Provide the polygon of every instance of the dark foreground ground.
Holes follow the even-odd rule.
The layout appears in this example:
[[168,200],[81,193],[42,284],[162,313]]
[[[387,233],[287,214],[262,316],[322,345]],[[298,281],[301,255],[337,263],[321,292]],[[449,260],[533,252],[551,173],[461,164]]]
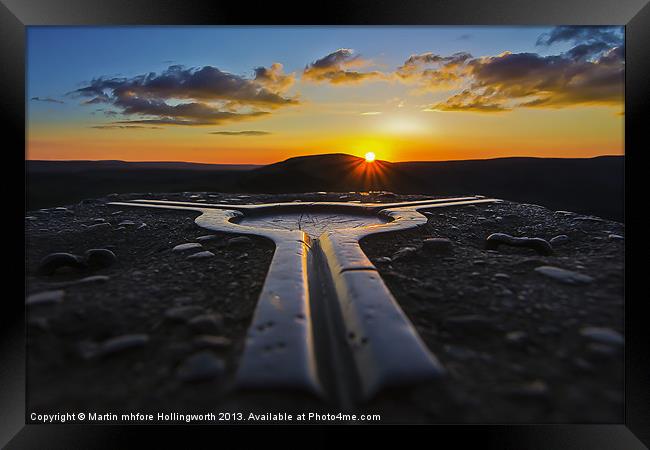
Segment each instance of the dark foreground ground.
[[[438,383],[384,393],[356,412],[380,413],[384,422],[536,422],[623,422],[623,345],[617,334],[623,334],[624,226],[619,223],[528,205],[505,202],[497,205],[440,209],[431,214],[427,225],[416,230],[370,237],[361,244],[425,342],[446,368],[447,376]],[[292,394],[231,392],[230,385],[273,250],[272,242],[255,238],[250,246],[228,244],[229,235],[208,232],[195,225],[191,213],[105,206],[107,201],[147,197],[143,194],[127,194],[69,205],[66,209],[30,211],[26,219],[28,295],[46,291],[63,290],[62,302],[28,306],[28,412],[49,413],[70,411],[123,412],[209,412],[230,411],[338,413],[337,407]],[[46,275],[35,273],[42,256],[58,251],[80,255],[92,248],[111,249],[118,258],[110,267],[78,270]],[[569,240],[554,247],[554,256],[539,256],[532,250],[507,247],[486,251],[484,238],[495,232],[548,239],[564,233]],[[238,203],[304,200],[338,200],[341,194],[268,195],[188,194],[150,195],[154,198]],[[211,233],[216,237],[201,242],[215,257],[188,261],[188,252],[173,252],[172,247]],[[592,278],[574,285],[544,276],[533,269],[546,265],[574,271]],[[451,252],[433,253],[422,249],[423,239],[440,236],[452,240]],[[407,257],[385,260],[406,246],[415,248]],[[374,196],[345,193],[346,200],[374,201]]]

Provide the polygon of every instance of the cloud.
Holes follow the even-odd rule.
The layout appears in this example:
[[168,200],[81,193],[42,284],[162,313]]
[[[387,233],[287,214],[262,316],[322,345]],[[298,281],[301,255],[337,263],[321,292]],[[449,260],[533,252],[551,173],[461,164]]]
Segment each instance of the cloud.
[[449,56],[444,56],[429,52],[425,53],[412,55],[396,70],[395,75],[397,79],[403,82],[416,84],[420,89],[432,91],[450,88],[459,84],[463,79],[467,71],[467,62],[472,59],[472,55],[466,52],[461,52],[455,53]]
[[268,135],[272,133],[266,131],[248,130],[242,131],[220,131],[210,132],[210,134],[218,135],[233,136],[257,136]]
[[187,68],[175,64],[159,74],[153,72],[130,78],[96,78],[85,86],[73,91],[69,95],[88,99],[82,104],[108,104],[117,109],[119,113],[133,118],[131,120],[118,123],[152,123],[166,125],[213,125],[228,122],[246,120],[267,115],[269,111],[299,103],[298,99],[284,95],[293,82],[293,75],[284,75],[281,64],[274,64],[268,69],[262,67],[255,69],[255,78],[247,78],[222,71],[215,67]]
[[376,115],[381,115],[382,113],[383,112],[375,111],[371,111],[367,112],[363,112],[359,114],[362,115],[367,116]]
[[66,103],[60,100],[48,97],[32,97],[31,99],[32,101],[45,102],[60,104],[63,104]]
[[89,128],[100,129],[163,129],[160,127],[151,126],[129,125],[121,125],[112,124],[108,125],[100,125],[92,126]]
[[472,90],[465,90],[450,97],[443,102],[425,109],[425,111],[460,111],[483,112],[501,112],[510,110],[510,108],[506,107],[497,99],[493,99],[488,95],[476,95]]
[[[623,103],[625,62],[620,27],[558,27],[539,37],[544,46],[555,42],[570,41],[574,46],[562,54],[545,56],[535,53],[520,53],[504,52],[499,55],[468,59],[464,57],[452,62],[452,58],[429,54],[417,55],[410,57],[398,71],[403,70],[402,79],[413,80],[431,89],[435,87],[460,89],[457,93],[438,103],[430,106],[427,110],[446,111],[501,112],[519,108],[560,108],[581,105],[619,105]],[[431,72],[418,68],[424,64],[436,64]]]
[[539,47],[541,45],[548,46],[558,42],[570,42],[574,44],[600,42],[615,46],[623,45],[623,34],[622,27],[618,26],[559,26],[553,28],[550,32],[540,35],[536,42]]
[[371,62],[362,58],[358,55],[354,55],[354,50],[343,48],[335,51],[322,58],[315,61],[305,67],[302,76],[303,80],[314,82],[327,82],[333,84],[353,84],[371,80],[380,80],[387,79],[386,75],[379,71],[361,72],[353,69],[368,66]]
[[273,63],[270,68],[260,67],[254,69],[255,77],[255,81],[261,85],[276,92],[283,93],[287,91],[295,82],[295,77],[294,73],[286,75],[283,72],[283,65],[279,63]]

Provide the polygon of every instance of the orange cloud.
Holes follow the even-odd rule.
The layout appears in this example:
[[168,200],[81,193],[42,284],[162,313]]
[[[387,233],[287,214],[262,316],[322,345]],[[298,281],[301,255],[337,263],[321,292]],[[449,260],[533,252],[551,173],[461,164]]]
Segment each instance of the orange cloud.
[[386,75],[378,71],[362,72],[350,69],[366,66],[370,64],[370,61],[362,59],[359,55],[355,55],[353,50],[343,48],[333,52],[322,58],[315,61],[307,66],[304,70],[302,76],[303,80],[315,82],[327,82],[333,84],[352,84],[370,80],[383,80],[388,79]]

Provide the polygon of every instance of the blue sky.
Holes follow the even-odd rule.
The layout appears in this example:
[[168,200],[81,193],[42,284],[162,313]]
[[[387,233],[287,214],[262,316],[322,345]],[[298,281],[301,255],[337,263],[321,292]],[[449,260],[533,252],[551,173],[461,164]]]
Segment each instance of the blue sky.
[[[391,160],[438,159],[527,155],[584,156],[622,152],[622,109],[623,75],[622,28],[450,26],[408,27],[262,27],[168,26],[164,27],[27,27],[27,81],[28,157],[35,159],[72,159],[185,160],[209,162],[271,162],[284,157],[333,151],[357,153],[370,149]],[[141,84],[148,73],[157,83],[174,76],[176,86],[167,86],[164,93]],[[550,45],[538,45],[539,37],[554,34]],[[168,69],[176,64],[185,68],[172,74]],[[266,72],[268,78],[258,78],[256,67]],[[211,87],[184,90],[191,84]],[[451,60],[461,52],[464,56],[457,63]],[[258,94],[268,99],[260,103]],[[198,73],[206,67],[211,73]]]
[[523,52],[541,50],[535,46],[536,38],[551,27],[308,27],[189,27],[29,27],[27,44],[28,78],[28,96],[58,97],[99,75],[132,76],[153,71],[160,71],[172,64],[180,64],[188,67],[210,65],[241,75],[249,74],[255,67],[281,61],[287,72],[302,70],[305,65],[339,48],[351,48],[365,57],[375,59],[397,67],[410,55],[434,50],[442,55],[466,50],[476,56],[499,54],[504,51]]

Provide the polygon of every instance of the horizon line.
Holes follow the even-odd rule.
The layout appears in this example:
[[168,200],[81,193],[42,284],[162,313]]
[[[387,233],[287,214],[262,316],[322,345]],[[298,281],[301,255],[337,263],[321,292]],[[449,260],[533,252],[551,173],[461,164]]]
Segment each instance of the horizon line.
[[[362,157],[346,153],[336,152],[332,153],[325,153],[291,156],[291,157],[268,163],[239,162],[235,163],[206,162],[196,161],[164,160],[135,160],[113,159],[36,159],[26,158],[24,162],[111,162],[134,163],[157,163],[180,164],[213,165],[240,166],[264,166],[274,164],[296,158],[300,158],[333,155],[342,155],[362,159]],[[625,153],[621,154],[605,154],[586,157],[555,157],[533,156],[521,156],[517,155],[486,158],[454,159],[422,160],[415,160],[393,161],[377,159],[378,162],[401,163],[422,163],[445,162],[468,161],[482,161],[506,159],[593,159],[603,157],[624,157]]]

